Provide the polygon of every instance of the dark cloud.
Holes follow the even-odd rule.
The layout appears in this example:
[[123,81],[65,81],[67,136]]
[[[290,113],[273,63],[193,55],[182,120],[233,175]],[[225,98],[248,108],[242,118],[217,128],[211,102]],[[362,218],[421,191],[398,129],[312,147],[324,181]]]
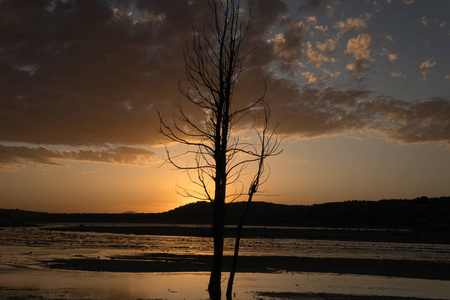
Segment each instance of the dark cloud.
[[40,146],[36,148],[24,146],[12,146],[0,144],[0,168],[15,165],[26,165],[31,163],[58,166],[62,165],[61,161],[79,161],[98,162],[116,164],[146,165],[157,160],[154,152],[142,148],[128,147],[125,146],[100,150],[85,149],[60,151],[58,150],[50,150],[46,147]]
[[281,21],[281,25],[284,31],[267,40],[269,48],[270,46],[272,59],[277,60],[280,64],[282,70],[289,70],[290,68],[298,65],[304,50],[304,40],[305,24],[299,20],[293,20],[289,17],[283,17]]
[[280,92],[272,95],[282,95],[287,99],[282,99],[269,96],[269,101],[275,118],[281,121],[278,131],[282,134],[296,135],[300,137],[314,137],[341,134],[355,130],[364,125],[364,121],[355,112],[356,103],[369,96],[371,92],[362,90],[354,90],[340,91],[332,88],[328,88],[321,90],[306,87],[299,90],[287,81],[283,80],[279,80],[270,86]]
[[[177,90],[176,84],[182,77],[182,52],[192,33],[192,25],[203,26],[204,16],[210,15],[205,1],[119,1],[81,0],[67,1],[16,0],[0,2],[0,140],[4,143],[26,143],[40,145],[64,145],[90,147],[110,145],[156,145],[163,139],[157,132],[157,110],[170,116],[184,100]],[[283,121],[279,128],[282,133],[311,137],[342,133],[365,128],[401,142],[448,142],[449,101],[445,99],[432,99],[421,102],[403,102],[399,100],[373,99],[370,92],[329,88],[322,90],[302,87],[290,80],[275,77],[268,69],[275,64],[287,68],[297,63],[303,54],[305,27],[304,22],[285,17],[286,5],[278,0],[250,0],[251,10],[254,22],[246,47],[255,50],[256,59],[248,72],[242,74],[236,94],[243,104],[259,97],[264,88],[263,76],[267,84],[267,99],[272,107],[274,119]],[[101,157],[107,157],[107,162],[118,163],[125,154],[116,149],[98,156],[101,152],[92,150],[82,150],[64,154],[41,147],[30,148],[24,147],[2,146],[2,163],[29,161],[46,164],[57,164],[64,159],[101,161]],[[370,39],[366,39],[349,47],[347,52],[355,57],[351,71],[364,72],[369,67],[362,63],[370,58]],[[281,28],[280,35],[268,34],[274,27]],[[123,163],[135,161],[137,154],[130,155]],[[379,116],[380,121],[370,121],[373,115]],[[310,7],[315,7],[320,1],[311,1]]]
[[14,146],[0,145],[0,166],[2,167],[14,164],[21,164],[25,161],[28,161],[34,163],[52,165],[62,165],[58,163],[51,160],[57,156],[53,152],[42,146],[35,148],[31,148],[23,146]]
[[[129,15],[130,7],[122,7],[123,12],[116,11],[105,1],[70,1],[66,3],[58,2],[52,12],[47,10],[50,1],[9,2],[5,1],[1,10],[4,17],[0,18],[1,52],[0,63],[1,69],[0,140],[16,142],[23,141],[40,144],[99,145],[106,143],[140,144],[157,142],[160,138],[155,134],[157,106],[166,102],[175,103],[180,98],[175,84],[180,76],[181,53],[190,33],[190,19],[183,22],[173,8],[162,15],[159,1],[144,1],[149,4],[138,13]],[[192,15],[202,7],[198,5],[182,9],[187,16]],[[150,4],[155,4],[154,11]]]
[[[268,92],[266,98],[271,108],[273,123],[280,122],[278,129],[279,133],[285,135],[311,138],[323,136],[349,134],[375,134],[382,138],[402,143],[422,143],[433,142],[450,143],[450,99],[434,98],[422,101],[408,101],[378,96],[368,90],[349,89],[343,90],[331,87],[320,89],[308,87],[301,87],[289,80],[271,77],[265,79]],[[261,90],[262,80],[258,74],[249,72],[243,79],[245,86],[250,88],[244,91],[239,88],[237,96],[247,99],[254,99],[257,95],[256,91]]]
[[[3,1],[0,19],[0,92],[0,140],[10,142],[25,142],[39,144],[102,145],[106,143],[139,144],[156,144],[162,139],[157,133],[157,110],[167,113],[173,112],[182,99],[176,87],[177,82],[182,76],[182,52],[192,33],[192,23],[201,27],[209,8],[205,1],[140,1],[134,6],[120,2],[118,7],[113,7],[110,1],[56,1],[52,7],[53,1]],[[254,32],[265,31],[286,7],[279,1],[257,1],[253,11],[255,17]],[[262,43],[263,39],[254,35],[251,43]]]
[[374,131],[389,138],[389,139],[403,143],[412,143],[439,142],[450,143],[450,99],[434,98],[422,101],[405,101],[381,97],[374,100],[360,103],[359,110],[363,113],[363,117],[371,121],[367,122],[369,127]]
[[295,101],[285,101],[272,104],[277,116],[282,121],[279,132],[304,137],[314,137],[330,135],[353,133],[374,133],[381,137],[401,143],[420,143],[435,142],[450,143],[450,100],[439,98],[421,101],[407,101],[382,97],[371,97],[371,92],[364,90],[350,90],[342,91],[331,88],[320,90],[308,88],[304,88],[296,93]]

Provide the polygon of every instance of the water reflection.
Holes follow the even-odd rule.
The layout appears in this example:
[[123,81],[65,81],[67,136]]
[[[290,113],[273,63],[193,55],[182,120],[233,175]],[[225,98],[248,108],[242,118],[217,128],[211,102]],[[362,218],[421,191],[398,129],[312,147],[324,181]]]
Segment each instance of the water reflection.
[[[208,273],[147,273],[143,274],[125,273],[57,271],[31,271],[26,273],[15,271],[7,274],[0,272],[0,286],[7,286],[13,288],[32,289],[35,296],[43,294],[48,298],[59,295],[59,299],[136,299],[140,298],[149,299],[208,299],[206,288]],[[236,299],[254,299],[255,292],[286,292],[309,293],[333,293],[363,295],[395,296],[437,299],[450,299],[450,293],[447,281],[393,278],[383,277],[308,273],[270,274],[246,274],[238,273],[235,286]]]

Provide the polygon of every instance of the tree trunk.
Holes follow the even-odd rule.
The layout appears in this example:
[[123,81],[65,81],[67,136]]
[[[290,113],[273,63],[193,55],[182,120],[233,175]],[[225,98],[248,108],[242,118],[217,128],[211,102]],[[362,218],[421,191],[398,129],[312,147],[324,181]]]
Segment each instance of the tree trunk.
[[219,199],[216,199],[213,204],[214,216],[213,227],[214,249],[214,253],[212,262],[212,266],[208,288],[210,298],[215,300],[221,298],[221,275],[222,269],[224,232],[224,202]]
[[[215,197],[213,203],[213,228],[214,250],[210,280],[208,290],[211,299],[221,299],[221,278],[223,259],[224,229],[225,217],[226,178],[226,151],[227,139],[223,137],[223,131],[220,135],[220,127],[217,130],[215,148],[216,153],[215,156],[216,167],[215,190]],[[222,120],[222,116],[220,112],[217,124],[222,127],[223,123],[228,123],[228,116],[224,116],[226,121]]]
[[249,209],[253,194],[249,194],[249,198],[243,214],[240,219],[238,225],[236,236],[235,246],[233,260],[227,287],[226,296],[227,300],[231,300],[232,298],[232,291],[234,279],[238,261],[239,253],[240,240],[242,231],[245,221]]

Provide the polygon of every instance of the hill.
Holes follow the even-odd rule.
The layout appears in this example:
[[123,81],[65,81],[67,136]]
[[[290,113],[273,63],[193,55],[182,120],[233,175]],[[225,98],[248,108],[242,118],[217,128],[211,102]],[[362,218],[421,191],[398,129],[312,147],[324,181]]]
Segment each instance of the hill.
[[[251,204],[251,208],[247,218],[246,224],[250,225],[271,226],[322,227],[371,228],[402,228],[406,229],[445,228],[450,229],[450,197],[430,198],[422,197],[411,200],[403,200],[397,199],[374,201],[350,201],[308,205],[286,205],[263,202],[255,202]],[[166,213],[165,216],[170,220],[186,223],[209,224],[211,221],[210,204],[205,202],[198,202],[180,207]],[[228,206],[226,213],[228,224],[237,224],[246,204],[242,201]]]
[[[430,198],[423,197],[410,200],[397,199],[374,201],[350,201],[308,205],[286,205],[263,202],[253,202],[246,223],[250,225],[269,226],[325,227],[340,228],[385,228],[408,229],[427,229],[450,230],[450,197]],[[164,213],[151,213],[147,214],[137,213],[107,214],[88,214],[72,213],[68,214],[35,212],[15,210],[0,209],[0,226],[22,226],[46,223],[154,223],[177,224],[211,224],[211,205],[207,202],[197,202],[182,206]],[[227,224],[236,224],[245,206],[245,201],[227,205]]]

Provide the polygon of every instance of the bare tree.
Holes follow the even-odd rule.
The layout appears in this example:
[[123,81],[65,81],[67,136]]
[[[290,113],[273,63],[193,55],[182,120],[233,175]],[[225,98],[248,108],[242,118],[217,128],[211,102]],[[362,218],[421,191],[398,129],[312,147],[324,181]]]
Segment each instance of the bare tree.
[[[178,85],[180,92],[188,101],[191,111],[180,109],[178,114],[174,116],[170,125],[160,116],[160,132],[172,141],[186,146],[187,150],[177,155],[173,155],[167,150],[167,161],[178,169],[186,171],[193,187],[178,187],[178,191],[185,196],[210,201],[213,207],[213,225],[214,253],[208,289],[211,299],[221,299],[221,279],[224,241],[225,204],[236,200],[245,193],[241,179],[242,172],[250,163],[258,163],[259,167],[251,186],[250,201],[260,184],[260,179],[264,172],[264,158],[275,155],[278,141],[273,145],[268,130],[268,106],[264,103],[265,87],[260,98],[238,104],[234,99],[234,90],[241,73],[245,71],[250,51],[246,51],[243,44],[252,24],[250,14],[246,13],[243,4],[243,0],[211,0],[212,20],[206,20],[202,28],[193,28],[193,39],[184,52],[184,68],[186,83]],[[256,115],[262,113],[264,121],[259,136],[260,146],[243,141],[233,132],[249,118],[258,121]],[[187,159],[187,164],[183,165],[177,161],[182,155]]]

